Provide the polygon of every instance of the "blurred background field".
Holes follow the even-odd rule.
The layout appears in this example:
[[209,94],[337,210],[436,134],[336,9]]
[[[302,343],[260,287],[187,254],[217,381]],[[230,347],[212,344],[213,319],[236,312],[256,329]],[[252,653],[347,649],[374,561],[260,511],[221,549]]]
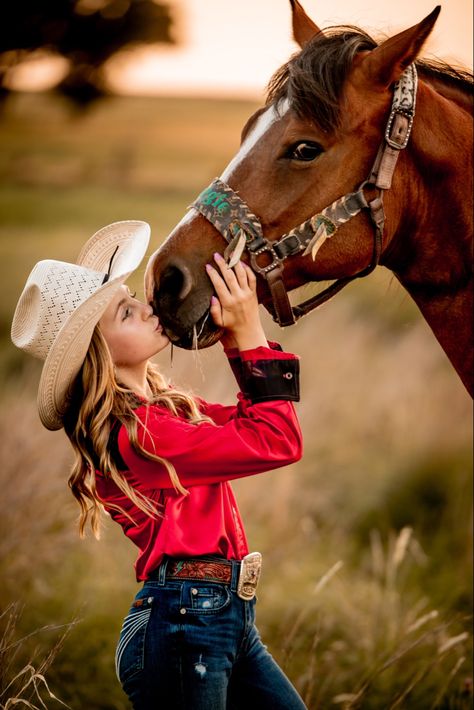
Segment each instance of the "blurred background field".
[[[389,273],[381,269],[352,286],[292,328],[281,331],[264,315],[269,335],[302,357],[302,401],[298,406],[305,438],[305,455],[299,464],[235,484],[252,548],[264,553],[264,570],[259,596],[259,625],[264,639],[312,708],[361,708],[466,709],[472,707],[472,409],[469,397],[412,302]],[[0,633],[0,708],[36,687],[48,708],[61,707],[48,690],[75,710],[127,710],[129,706],[114,676],[113,654],[121,621],[137,588],[132,569],[135,552],[117,528],[105,523],[102,541],[77,539],[77,511],[66,484],[71,457],[64,435],[43,430],[36,415],[35,398],[39,367],[9,345],[9,330],[13,309],[30,269],[39,258],[74,259],[84,241],[99,227],[119,219],[144,219],[152,225],[152,252],[184,213],[191,200],[223,168],[237,148],[241,128],[256,106],[253,102],[174,98],[106,98],[81,115],[53,95],[16,94],[9,97],[0,115],[0,289],[1,376],[0,427],[2,512],[0,519],[1,628]],[[158,362],[170,378],[213,400],[232,401],[236,387],[218,346],[198,354],[175,350],[161,355]],[[140,289],[143,269],[133,281]],[[15,678],[30,662],[33,668]]]

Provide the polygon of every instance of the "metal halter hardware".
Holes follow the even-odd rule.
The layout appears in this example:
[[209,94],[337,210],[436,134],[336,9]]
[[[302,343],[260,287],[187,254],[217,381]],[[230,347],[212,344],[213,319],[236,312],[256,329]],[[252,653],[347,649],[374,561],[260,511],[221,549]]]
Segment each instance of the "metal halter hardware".
[[[245,248],[249,252],[251,269],[266,280],[272,296],[274,313],[269,309],[274,319],[282,326],[294,324],[296,320],[326,301],[354,279],[367,275],[378,265],[381,253],[385,216],[383,205],[383,191],[389,189],[400,150],[404,149],[408,142],[415,113],[417,74],[415,65],[411,64],[403,73],[399,81],[395,84],[391,110],[385,131],[384,142],[380,145],[375,162],[367,179],[355,192],[344,195],[300,225],[273,242],[265,238],[260,220],[232,188],[217,178],[202,192],[191,206],[212,223],[228,243],[225,254],[232,264],[237,262]],[[283,261],[289,257],[303,252],[303,256],[311,253],[314,259],[321,245],[335,234],[338,228],[366,208],[375,228],[372,262],[363,270],[353,275],[338,279],[320,293],[296,306],[291,306],[283,279]],[[368,201],[365,195],[366,188],[375,192],[375,197]]]

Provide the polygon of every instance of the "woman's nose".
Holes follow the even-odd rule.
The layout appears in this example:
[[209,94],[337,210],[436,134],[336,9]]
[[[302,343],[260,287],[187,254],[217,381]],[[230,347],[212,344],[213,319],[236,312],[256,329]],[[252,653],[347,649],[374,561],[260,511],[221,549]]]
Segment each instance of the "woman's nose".
[[154,315],[152,306],[149,304],[143,304],[142,316],[144,320],[146,320],[151,317],[150,316]]

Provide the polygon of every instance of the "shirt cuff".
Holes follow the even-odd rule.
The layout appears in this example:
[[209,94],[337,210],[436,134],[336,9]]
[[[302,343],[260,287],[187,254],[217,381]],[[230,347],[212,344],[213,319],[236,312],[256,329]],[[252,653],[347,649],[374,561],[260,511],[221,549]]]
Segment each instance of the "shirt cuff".
[[235,348],[224,349],[240,390],[246,398],[253,402],[262,401],[268,401],[276,399],[299,400],[299,357],[290,353],[285,353],[277,342],[269,341],[268,347],[260,346],[256,348],[242,351]]
[[293,355],[287,355],[283,358],[263,359],[243,360],[241,364],[241,374],[242,384],[241,389],[245,396],[254,403],[277,400],[299,401],[299,358]]

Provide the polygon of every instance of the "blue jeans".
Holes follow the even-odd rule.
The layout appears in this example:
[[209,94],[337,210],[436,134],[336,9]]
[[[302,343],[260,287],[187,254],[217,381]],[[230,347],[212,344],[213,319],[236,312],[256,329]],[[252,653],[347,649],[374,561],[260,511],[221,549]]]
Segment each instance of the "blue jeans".
[[295,689],[263,645],[255,625],[255,599],[245,602],[236,595],[239,563],[233,563],[232,580],[231,584],[165,578],[165,566],[160,567],[155,581],[147,581],[137,595],[124,621],[116,653],[116,667],[118,677],[135,710],[302,710],[306,707]]

